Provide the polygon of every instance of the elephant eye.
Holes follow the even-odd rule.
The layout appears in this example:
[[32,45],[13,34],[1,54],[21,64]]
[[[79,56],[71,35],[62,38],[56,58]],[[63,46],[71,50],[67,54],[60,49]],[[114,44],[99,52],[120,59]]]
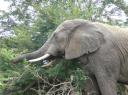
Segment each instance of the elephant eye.
[[54,38],[55,36],[55,40],[58,40],[58,37],[55,33]]
[[54,40],[55,39],[59,38],[57,36],[57,34],[56,32],[53,36]]

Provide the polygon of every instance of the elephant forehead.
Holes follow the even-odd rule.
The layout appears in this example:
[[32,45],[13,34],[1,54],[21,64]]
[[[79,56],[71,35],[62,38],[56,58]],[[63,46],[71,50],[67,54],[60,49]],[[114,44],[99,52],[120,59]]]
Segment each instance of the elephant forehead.
[[59,25],[55,31],[55,33],[60,32],[62,32],[66,30],[70,30],[74,27],[72,25],[68,23],[69,24],[65,24]]
[[66,29],[70,29],[74,27],[76,24],[71,21],[67,21],[63,22],[61,26],[62,26],[62,28]]
[[82,21],[76,20],[67,20],[65,21],[57,27],[57,30],[72,29],[81,24],[82,24]]

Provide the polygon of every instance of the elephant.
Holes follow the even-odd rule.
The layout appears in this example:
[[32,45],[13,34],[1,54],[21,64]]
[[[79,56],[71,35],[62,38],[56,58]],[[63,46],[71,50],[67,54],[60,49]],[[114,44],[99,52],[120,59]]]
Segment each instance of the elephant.
[[84,64],[84,69],[88,71],[91,76],[95,77],[98,86],[100,91],[101,95],[117,95],[117,85],[116,85],[118,82],[126,84],[128,83],[128,28],[122,28],[117,26],[113,26],[106,24],[105,24],[98,22],[92,22],[87,20],[81,19],[73,19],[71,20],[67,20],[61,23],[55,30],[51,36],[45,43],[42,47],[35,51],[31,53],[29,53],[23,54],[13,60],[14,63],[18,63],[24,59],[28,60],[30,63],[42,60],[49,59],[50,57],[55,58],[59,57],[63,58],[67,60],[72,60],[76,59],[81,62],[80,63]]

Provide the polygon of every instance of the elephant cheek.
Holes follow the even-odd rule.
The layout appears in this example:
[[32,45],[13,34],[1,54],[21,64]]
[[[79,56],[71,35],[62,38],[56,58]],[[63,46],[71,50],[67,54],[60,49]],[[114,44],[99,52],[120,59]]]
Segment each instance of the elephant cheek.
[[58,54],[58,50],[56,46],[52,45],[48,48],[48,49],[46,53],[47,53],[53,56],[57,56]]

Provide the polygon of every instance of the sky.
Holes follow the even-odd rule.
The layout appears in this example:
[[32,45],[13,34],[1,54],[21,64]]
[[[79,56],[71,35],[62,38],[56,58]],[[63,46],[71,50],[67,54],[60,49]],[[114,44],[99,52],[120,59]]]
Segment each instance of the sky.
[[125,4],[128,4],[128,0],[123,0],[127,3]]
[[3,10],[7,12],[8,11],[8,7],[10,3],[6,1],[2,0],[0,0],[0,10]]
[[[8,12],[8,7],[10,3],[6,1],[2,0],[0,0],[0,10],[4,10],[4,11]],[[127,4],[128,4],[128,0],[124,0]],[[97,0],[93,0],[95,1]]]

